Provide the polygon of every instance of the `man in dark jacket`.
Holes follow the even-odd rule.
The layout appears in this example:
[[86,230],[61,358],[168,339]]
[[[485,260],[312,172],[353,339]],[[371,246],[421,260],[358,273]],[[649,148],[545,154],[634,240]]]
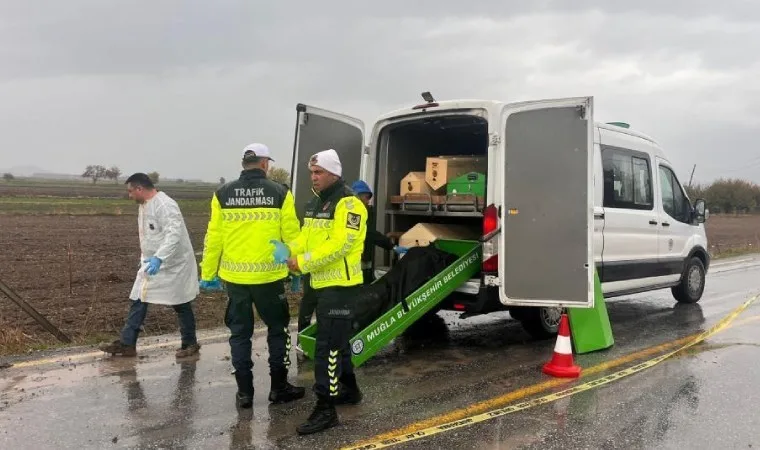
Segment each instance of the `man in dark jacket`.
[[372,254],[376,245],[386,250],[392,250],[401,255],[405,253],[408,249],[400,246],[394,245],[391,239],[376,230],[375,227],[376,213],[374,207],[370,205],[373,194],[370,188],[366,182],[362,180],[356,180],[351,187],[355,194],[365,205],[368,212],[368,217],[367,222],[368,226],[362,256],[362,267],[364,284],[371,284],[375,279],[372,267]]

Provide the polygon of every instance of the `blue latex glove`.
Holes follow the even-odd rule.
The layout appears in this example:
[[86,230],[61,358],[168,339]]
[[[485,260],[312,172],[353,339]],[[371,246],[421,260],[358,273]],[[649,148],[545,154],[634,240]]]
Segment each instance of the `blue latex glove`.
[[157,257],[154,256],[147,259],[144,259],[143,262],[148,264],[145,271],[148,275],[155,275],[159,271],[162,261]]
[[408,248],[406,247],[396,245],[393,249],[398,255],[402,255],[406,253],[408,250]]
[[200,280],[199,285],[200,289],[208,291],[219,291],[224,290],[222,286],[221,281],[218,277],[213,278],[215,279],[209,281],[205,280]]
[[285,264],[290,256],[290,249],[286,245],[281,242],[277,240],[270,240],[269,242],[275,246],[274,256],[275,262],[281,264]]
[[301,276],[299,275],[293,275],[291,278],[291,292],[299,292],[300,290],[301,280]]

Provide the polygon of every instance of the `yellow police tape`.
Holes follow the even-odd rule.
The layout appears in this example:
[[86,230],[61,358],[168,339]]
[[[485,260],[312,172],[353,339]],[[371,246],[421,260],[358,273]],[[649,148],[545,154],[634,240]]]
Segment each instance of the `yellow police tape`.
[[601,378],[531,400],[458,420],[427,428],[407,434],[392,437],[372,442],[365,442],[355,446],[343,447],[343,450],[371,450],[383,448],[424,438],[455,429],[464,427],[479,423],[509,414],[522,411],[549,403],[608,384],[652,367],[680,352],[700,343],[709,337],[725,329],[735,318],[760,297],[758,293],[733,310],[715,325],[706,331],[696,336],[689,342],[674,350],[636,365]]

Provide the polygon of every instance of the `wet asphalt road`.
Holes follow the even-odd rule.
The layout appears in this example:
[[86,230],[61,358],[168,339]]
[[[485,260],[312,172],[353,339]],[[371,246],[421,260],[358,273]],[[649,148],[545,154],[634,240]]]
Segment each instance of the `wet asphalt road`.
[[[760,257],[747,257],[713,266],[702,302],[697,305],[676,305],[668,290],[611,300],[607,303],[616,341],[612,350],[574,357],[588,378],[540,390],[552,379],[540,373],[541,366],[551,357],[554,341],[533,342],[506,313],[459,321],[452,315],[443,315],[436,340],[403,340],[356,371],[365,396],[362,405],[338,407],[342,425],[321,434],[304,437],[295,436],[295,427],[309,415],[314,399],[312,393],[296,404],[269,406],[266,400],[269,385],[263,329],[255,334],[256,392],[254,409],[238,413],[234,407],[234,389],[225,330],[215,330],[200,336],[205,342],[199,358],[177,361],[173,354],[175,336],[141,340],[138,359],[110,359],[90,349],[54,353],[33,361],[2,361],[16,366],[0,370],[0,448],[310,448],[337,448],[398,429],[415,430],[410,424],[444,415],[436,424],[467,416],[459,410],[488,400],[493,409],[536,397],[619,370],[663,353],[664,349],[641,358],[623,362],[619,358],[704,331],[760,289]],[[733,326],[684,353],[628,378],[545,405],[404,444],[395,448],[529,448],[748,448],[760,446],[760,414],[756,413],[759,400],[760,300],[737,318]],[[313,363],[296,364],[294,353],[291,382],[309,387],[313,382]],[[605,362],[615,367],[598,369]]]

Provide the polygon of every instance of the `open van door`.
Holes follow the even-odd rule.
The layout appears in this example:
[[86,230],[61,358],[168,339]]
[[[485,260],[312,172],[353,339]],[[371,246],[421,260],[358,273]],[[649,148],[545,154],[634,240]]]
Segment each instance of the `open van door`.
[[301,104],[297,104],[297,121],[291,172],[291,188],[294,196],[296,209],[299,219],[303,221],[305,205],[313,196],[308,164],[310,157],[317,152],[332,148],[338,153],[342,166],[342,177],[348,184],[358,179],[364,147],[364,125],[361,120],[341,114]]
[[581,97],[528,102],[505,105],[502,115],[504,135],[500,164],[495,174],[500,180],[503,202],[500,216],[502,229],[499,252],[499,290],[501,302],[506,305],[548,307],[594,307],[593,196],[593,97]]

